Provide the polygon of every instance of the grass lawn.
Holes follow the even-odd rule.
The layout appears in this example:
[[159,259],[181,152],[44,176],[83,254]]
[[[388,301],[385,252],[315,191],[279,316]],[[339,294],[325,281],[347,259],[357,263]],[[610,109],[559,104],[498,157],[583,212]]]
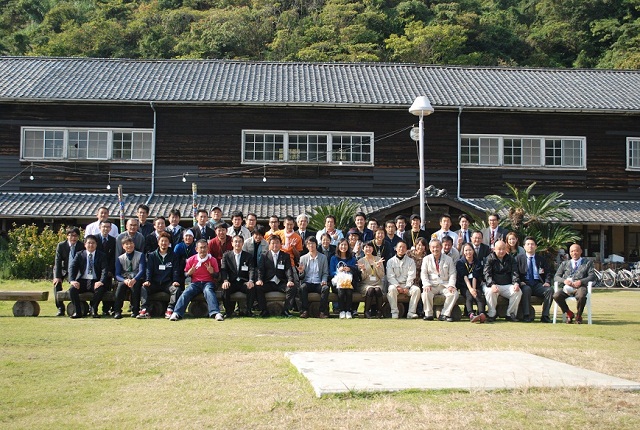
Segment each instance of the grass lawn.
[[[43,302],[39,318],[13,318],[11,301],[0,303],[0,428],[202,428],[348,428],[352,429],[463,428],[483,429],[562,428],[640,429],[640,392],[588,389],[527,389],[493,392],[436,391],[365,394],[354,393],[317,399],[310,385],[284,357],[286,351],[419,351],[442,350],[507,350],[524,351],[623,378],[640,381],[640,291],[595,291],[594,296],[594,325],[499,323],[481,325],[401,320],[367,320],[234,319],[223,322],[188,318],[175,323],[160,319],[144,320],[82,319],[56,318],[54,301]],[[0,281],[0,290],[50,290],[47,282]],[[482,363],[459,363],[460,367],[473,366],[482,373]]]

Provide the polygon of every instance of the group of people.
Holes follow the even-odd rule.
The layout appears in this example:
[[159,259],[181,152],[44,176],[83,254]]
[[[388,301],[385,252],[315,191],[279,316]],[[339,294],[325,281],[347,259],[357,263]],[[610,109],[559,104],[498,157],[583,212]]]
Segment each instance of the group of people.
[[[332,308],[342,320],[358,317],[359,301],[353,301],[354,290],[364,297],[364,318],[383,318],[383,307],[388,303],[392,319],[400,318],[398,295],[408,295],[408,319],[453,321],[453,309],[461,295],[464,299],[466,316],[473,323],[496,321],[498,296],[508,299],[507,320],[518,321],[519,306],[525,323],[534,320],[529,313],[531,296],[537,296],[543,299],[541,322],[550,322],[549,312],[552,300],[556,300],[569,322],[581,323],[586,300],[586,285],[595,278],[592,261],[582,257],[581,245],[573,244],[570,249],[571,259],[561,263],[555,272],[548,259],[537,253],[537,240],[528,236],[519,247],[517,235],[500,227],[498,213],[489,214],[487,229],[470,231],[471,218],[463,213],[458,219],[460,229],[453,231],[451,218],[447,213],[440,217],[440,229],[432,234],[426,232],[418,215],[407,218],[401,215],[382,224],[359,211],[354,218],[355,227],[345,232],[338,229],[334,215],[325,216],[324,228],[317,232],[308,230],[308,215],[286,216],[282,221],[276,216],[269,217],[269,230],[258,224],[256,214],[232,213],[227,224],[219,207],[198,210],[195,224],[188,229],[180,225],[181,213],[175,208],[167,217],[159,216],[149,223],[149,207],[141,204],[137,209],[137,218],[128,219],[123,233],[110,222],[108,208],[98,208],[97,220],[86,227],[84,242],[79,242],[80,230],[76,227],[67,228],[67,239],[57,245],[54,269],[54,290],[61,291],[66,277],[70,284],[69,292],[74,311],[70,318],[83,318],[80,293],[93,292],[88,314],[99,319],[99,304],[103,302],[102,314],[123,318],[123,303],[130,294],[131,316],[140,319],[150,318],[149,296],[160,291],[171,296],[164,316],[173,322],[182,319],[191,300],[202,292],[207,303],[209,317],[219,321],[236,315],[253,316],[254,302],[261,317],[269,317],[266,293],[276,291],[285,293],[283,316],[290,317],[296,309],[301,318],[309,318],[309,293],[320,294],[319,318],[329,318],[329,294],[332,290],[338,297]],[[246,309],[235,310],[231,295],[238,291],[246,295]],[[103,297],[116,280],[115,302],[104,302]],[[444,304],[438,317],[434,309],[435,295],[444,295]],[[574,295],[578,303],[575,315],[567,306],[566,299]],[[217,298],[216,290],[222,291],[224,315]],[[59,317],[65,314],[63,303],[56,301]],[[554,294],[552,283],[557,282],[564,287]]]

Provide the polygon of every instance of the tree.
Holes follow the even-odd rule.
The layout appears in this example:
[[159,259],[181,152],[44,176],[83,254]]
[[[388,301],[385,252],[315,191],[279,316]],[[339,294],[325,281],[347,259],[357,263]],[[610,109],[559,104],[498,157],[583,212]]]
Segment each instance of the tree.
[[440,64],[455,63],[457,58],[462,54],[464,45],[467,40],[463,26],[448,24],[437,24],[425,26],[422,22],[409,22],[405,28],[405,34],[401,36],[393,34],[385,41],[393,59],[405,62]]
[[359,207],[357,203],[352,202],[348,200],[342,200],[338,205],[332,205],[318,206],[313,209],[313,213],[310,219],[309,226],[311,228],[318,231],[325,228],[325,217],[328,215],[333,215],[336,220],[336,229],[345,231],[354,225],[353,218]]
[[571,217],[567,210],[569,203],[561,201],[562,193],[554,192],[549,194],[533,195],[532,190],[537,183],[533,182],[523,191],[508,183],[505,184],[509,190],[509,196],[488,195],[484,198],[492,200],[499,209],[508,209],[508,218],[502,224],[518,234],[521,244],[526,236],[536,237],[539,252],[546,252],[553,256],[557,253],[558,248],[563,247],[570,243],[580,240],[580,236],[567,225],[562,225],[558,221],[570,221]]

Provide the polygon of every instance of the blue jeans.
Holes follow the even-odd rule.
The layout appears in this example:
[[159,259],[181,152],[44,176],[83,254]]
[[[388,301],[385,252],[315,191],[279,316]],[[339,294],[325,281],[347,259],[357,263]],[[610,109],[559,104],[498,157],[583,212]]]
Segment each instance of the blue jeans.
[[191,300],[200,293],[204,294],[208,307],[208,315],[212,316],[220,312],[219,305],[214,288],[213,282],[193,282],[189,286],[179,298],[173,312],[182,317],[184,316],[187,307]]

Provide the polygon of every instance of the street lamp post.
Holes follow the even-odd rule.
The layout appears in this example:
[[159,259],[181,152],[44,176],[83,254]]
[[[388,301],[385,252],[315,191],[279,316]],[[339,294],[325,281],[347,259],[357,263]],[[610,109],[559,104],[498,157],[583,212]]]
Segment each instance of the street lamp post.
[[424,116],[427,116],[435,112],[429,100],[426,96],[418,96],[409,109],[409,112],[419,117],[419,187],[420,213],[421,223],[425,224],[425,202],[424,155]]

